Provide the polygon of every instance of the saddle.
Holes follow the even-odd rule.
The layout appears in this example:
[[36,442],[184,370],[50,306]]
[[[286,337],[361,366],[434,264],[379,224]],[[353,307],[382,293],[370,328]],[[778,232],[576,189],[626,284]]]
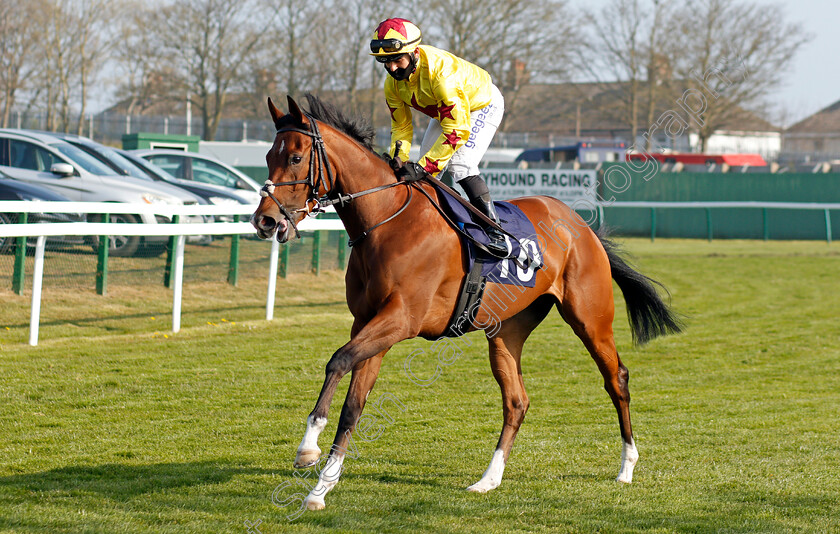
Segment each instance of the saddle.
[[518,207],[507,202],[494,202],[508,248],[508,254],[503,259],[493,255],[485,245],[491,240],[486,234],[484,220],[480,224],[474,220],[462,197],[453,197],[457,192],[446,186],[440,187],[438,180],[429,180],[438,190],[444,217],[457,228],[465,245],[464,250],[467,255],[468,273],[464,280],[454,313],[446,330],[446,337],[456,337],[462,335],[473,322],[480,308],[484,290],[488,279],[493,283],[515,285],[522,287],[535,287],[535,271],[543,267],[542,254],[533,224]]

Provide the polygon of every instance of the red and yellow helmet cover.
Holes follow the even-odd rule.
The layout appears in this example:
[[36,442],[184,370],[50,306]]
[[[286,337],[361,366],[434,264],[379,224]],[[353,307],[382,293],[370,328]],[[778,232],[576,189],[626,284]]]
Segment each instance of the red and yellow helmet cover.
[[[411,52],[417,48],[421,41],[421,33],[418,27],[408,20],[400,18],[390,18],[381,22],[374,31],[371,40],[371,55],[378,56],[392,55],[396,53],[407,53]],[[380,47],[374,50],[373,42],[394,39],[403,44],[399,50],[388,49]]]

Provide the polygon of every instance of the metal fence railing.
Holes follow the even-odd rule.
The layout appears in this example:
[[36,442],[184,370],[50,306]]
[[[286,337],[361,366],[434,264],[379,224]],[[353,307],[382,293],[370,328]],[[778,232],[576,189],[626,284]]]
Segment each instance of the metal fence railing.
[[[79,133],[102,143],[112,145],[121,145],[123,135],[142,132],[178,135],[192,135],[203,137],[203,125],[201,119],[195,116],[189,120],[183,115],[160,116],[144,115],[130,115],[112,112],[104,112],[96,114],[86,115],[80,122],[78,115],[70,121],[68,133]],[[218,126],[213,140],[233,142],[274,139],[275,130],[267,115],[265,119],[221,119]],[[494,137],[490,146],[497,148],[534,148],[577,143],[581,138],[556,135],[548,133],[506,132],[499,131]],[[23,113],[13,112],[9,127],[38,130],[48,130],[46,113]],[[376,129],[375,143],[381,147],[390,145],[390,127],[381,127]],[[415,141],[418,145],[422,140],[425,128],[416,128],[415,133]],[[81,133],[77,130],[81,123]]]

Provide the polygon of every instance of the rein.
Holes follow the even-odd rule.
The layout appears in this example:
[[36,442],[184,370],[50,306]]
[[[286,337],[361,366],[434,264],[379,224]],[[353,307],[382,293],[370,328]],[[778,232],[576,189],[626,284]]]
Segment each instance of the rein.
[[[493,252],[484,245],[476,240],[452,221],[439,204],[417,183],[400,181],[345,195],[335,191],[335,198],[329,198],[335,186],[335,180],[322,137],[315,118],[306,114],[312,129],[308,130],[292,127],[276,129],[276,134],[287,132],[301,133],[312,138],[309,170],[306,179],[275,183],[268,179],[260,191],[260,195],[271,199],[277,206],[281,213],[294,230],[296,237],[300,239],[300,233],[293,219],[293,214],[304,212],[310,216],[323,212],[325,207],[337,205],[341,208],[360,197],[402,185],[407,186],[409,194],[406,201],[395,213],[364,231],[354,239],[348,240],[348,246],[352,247],[360,242],[375,229],[396,218],[407,208],[413,197],[414,188],[421,192],[437,210],[448,224],[477,248],[492,257],[502,260],[511,256],[501,256]],[[298,185],[305,184],[310,187],[310,195],[306,202],[306,207],[297,209],[290,212],[281,204],[273,194],[276,186]],[[480,219],[515,239],[509,232],[487,217],[466,201],[456,192],[435,178],[430,176],[425,179],[433,182],[449,192]],[[327,193],[322,197],[317,194],[323,185]],[[512,258],[521,268],[526,268],[518,258]],[[314,202],[315,206],[310,209],[309,202]]]
[[[335,187],[335,180],[322,137],[318,128],[317,121],[313,116],[306,114],[312,129],[306,130],[299,128],[289,127],[277,129],[276,134],[287,132],[294,132],[303,134],[312,138],[309,164],[309,171],[305,179],[286,182],[273,183],[269,178],[259,192],[261,196],[270,198],[277,206],[281,213],[294,230],[296,238],[300,238],[300,233],[292,217],[296,213],[304,212],[310,216],[323,212],[326,207],[337,205],[341,208],[348,204],[356,198],[388,189],[396,186],[409,184],[400,181],[345,195],[337,191],[334,198],[328,197]],[[310,187],[310,195],[306,202],[306,207],[297,209],[290,212],[281,204],[273,194],[276,186],[298,185],[305,184]],[[371,231],[395,218],[407,208],[413,196],[409,187],[409,195],[407,200],[399,210],[386,219],[365,230],[360,236],[349,241],[348,245],[352,247],[367,236]],[[326,191],[324,197],[319,197],[318,192],[323,186]],[[308,207],[311,202],[315,203],[313,208]],[[324,178],[326,168],[326,181]]]
[[[415,188],[423,194],[429,201],[432,206],[438,211],[441,216],[448,224],[451,227],[464,238],[473,244],[477,248],[491,257],[501,260],[510,258],[510,255],[498,255],[470,235],[464,230],[454,221],[449,216],[436,200],[418,184]],[[502,231],[515,239],[514,236],[502,228]],[[521,263],[519,266],[525,268]],[[517,258],[512,258],[517,262]]]
[[[510,259],[524,270],[528,268],[526,262],[517,257],[514,257],[509,254],[504,255],[500,255],[494,252],[477,240],[462,228],[459,224],[452,220],[440,204],[424,189],[415,183],[415,188],[423,194],[446,222],[458,233],[465,239],[470,242],[477,248],[489,256],[499,260]],[[489,218],[478,210],[467,201],[456,191],[435,177],[428,175],[423,179],[427,182],[447,192],[470,212],[475,215],[481,220],[499,230],[511,238],[517,240],[515,236],[505,229],[499,224]],[[541,262],[538,262],[526,252],[527,258],[527,263],[539,263],[541,268]]]

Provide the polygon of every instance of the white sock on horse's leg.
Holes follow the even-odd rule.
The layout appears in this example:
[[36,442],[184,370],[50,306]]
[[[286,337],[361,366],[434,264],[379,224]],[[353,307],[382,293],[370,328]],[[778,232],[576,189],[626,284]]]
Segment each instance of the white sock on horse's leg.
[[505,467],[504,452],[500,449],[496,449],[490,463],[481,480],[467,488],[468,491],[483,493],[494,489],[500,485]]
[[325,495],[337,484],[343,468],[344,453],[334,452],[328,457],[325,467],[320,473],[318,482],[306,498],[304,502],[308,510],[312,511],[325,509]]
[[634,468],[639,458],[639,454],[635,446],[634,440],[631,438],[631,442],[623,442],[621,469],[616,481],[630,484],[632,481]]
[[324,429],[327,423],[327,418],[314,418],[310,415],[307,420],[306,430],[303,438],[298,448],[294,465],[297,468],[309,467],[315,464],[318,460],[322,452],[317,443],[319,435]]

